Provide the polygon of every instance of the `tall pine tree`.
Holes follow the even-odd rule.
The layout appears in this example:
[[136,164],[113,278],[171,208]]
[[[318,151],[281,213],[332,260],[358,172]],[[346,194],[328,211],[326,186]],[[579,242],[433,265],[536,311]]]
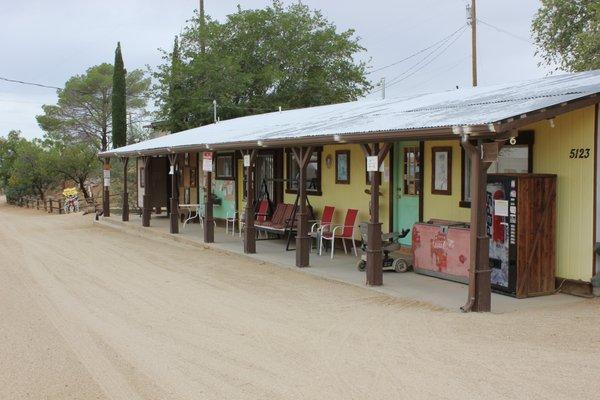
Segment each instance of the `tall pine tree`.
[[113,148],[117,148],[126,145],[127,140],[126,101],[126,74],[121,51],[120,42],[118,42],[115,54],[112,95],[112,136]]

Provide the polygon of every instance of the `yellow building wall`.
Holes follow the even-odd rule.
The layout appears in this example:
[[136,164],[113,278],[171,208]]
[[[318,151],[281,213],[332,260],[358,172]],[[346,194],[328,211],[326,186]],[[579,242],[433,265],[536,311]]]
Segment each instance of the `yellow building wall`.
[[[593,231],[594,227],[593,214],[594,188],[594,128],[595,108],[590,107],[568,113],[555,118],[553,129],[547,120],[527,126],[521,130],[534,130],[533,173],[548,173],[557,175],[557,244],[556,249],[557,263],[556,276],[563,278],[588,281],[592,278],[593,248]],[[459,208],[461,197],[461,146],[458,140],[453,141],[430,141],[425,143],[424,166],[424,186],[423,211],[424,221],[434,218],[470,222],[470,208]],[[431,194],[431,148],[438,146],[452,146],[452,194],[448,196]],[[586,159],[569,159],[570,149],[590,148],[590,157]]]
[[[365,156],[359,145],[350,144],[332,145],[324,146],[321,155],[322,176],[322,196],[309,195],[309,200],[318,218],[322,215],[322,210],[325,205],[335,206],[334,222],[341,225],[344,221],[346,212],[350,207],[359,211],[357,222],[365,222],[369,220],[369,207],[370,195],[365,193],[365,189],[371,188],[366,182],[366,173]],[[384,173],[382,173],[382,180],[380,202],[380,219],[383,232],[389,232],[389,217],[390,213],[389,198],[389,173],[389,155],[384,162]],[[350,150],[350,184],[336,184],[335,179],[335,150]],[[292,203],[296,200],[296,194],[285,193],[284,202]],[[329,155],[332,160],[330,167],[326,166],[326,160]],[[356,239],[361,238],[357,231]],[[288,162],[286,157],[284,164]]]
[[[423,220],[427,221],[431,219],[441,219],[455,221],[466,222],[470,222],[470,208],[458,207],[461,200],[461,163],[462,163],[460,142],[457,140],[450,140],[448,141],[427,141],[424,145],[423,170]],[[432,166],[432,147],[452,147],[451,194],[449,195],[431,194]]]
[[[535,139],[533,155],[533,168],[535,173],[551,173],[557,175],[557,277],[588,281],[592,278],[593,249],[594,169],[595,164],[594,143],[595,111],[594,106],[574,111],[555,118],[553,129],[547,120],[529,126],[535,131]],[[570,149],[590,148],[590,157],[585,159],[569,159]]]

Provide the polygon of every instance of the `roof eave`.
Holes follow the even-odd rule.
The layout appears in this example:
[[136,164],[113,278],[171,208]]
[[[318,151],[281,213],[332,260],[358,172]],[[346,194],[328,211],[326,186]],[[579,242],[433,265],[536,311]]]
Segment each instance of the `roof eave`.
[[[278,148],[298,146],[318,146],[332,144],[380,142],[403,140],[439,140],[456,139],[458,135],[456,126],[417,129],[384,131],[362,132],[343,134],[308,136],[293,138],[271,139],[232,142],[220,144],[200,143],[192,145],[165,147],[135,151],[121,152],[117,150],[103,152],[98,155],[102,158],[111,157],[125,157],[152,156],[179,153],[216,150],[220,151],[250,149],[255,148]],[[490,124],[462,126],[458,130],[480,138],[491,138],[495,136],[494,126]]]

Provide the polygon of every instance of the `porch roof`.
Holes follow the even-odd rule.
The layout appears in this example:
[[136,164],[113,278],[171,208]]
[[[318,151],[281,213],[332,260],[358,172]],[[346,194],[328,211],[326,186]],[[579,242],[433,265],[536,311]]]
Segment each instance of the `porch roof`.
[[365,100],[235,118],[126,146],[102,153],[102,157],[151,155],[207,149],[235,149],[267,146],[282,147],[300,144],[324,144],[328,143],[385,140],[408,138],[448,138],[464,131],[492,136],[504,130],[514,119],[524,119],[526,114],[563,105],[593,96],[591,103],[598,102],[596,94],[600,93],[600,70],[553,76],[520,82],[483,87],[467,88],[436,93],[410,95],[382,100]]

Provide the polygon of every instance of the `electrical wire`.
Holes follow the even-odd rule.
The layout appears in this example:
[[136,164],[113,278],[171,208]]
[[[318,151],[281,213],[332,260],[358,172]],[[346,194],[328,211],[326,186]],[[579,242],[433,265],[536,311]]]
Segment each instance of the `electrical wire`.
[[453,36],[457,33],[462,29],[464,29],[464,25],[453,32],[447,36],[443,38],[429,46],[418,51],[400,60],[396,61],[392,63],[375,69],[371,71],[367,72],[367,75],[380,71],[399,64],[404,62],[415,57],[420,54],[432,48]]
[[12,83],[16,83],[30,86],[34,86],[39,87],[51,89],[61,90],[63,89],[59,87],[42,84],[37,83],[18,80],[6,78],[4,77],[0,77],[0,80]]
[[479,18],[477,18],[477,21],[484,25],[493,29],[499,32],[503,33],[516,39],[524,42],[530,44],[532,44],[531,40],[515,34],[509,31],[494,25],[482,20]]
[[[411,77],[429,65],[443,54],[451,46],[460,38],[467,28],[468,26],[465,24],[451,36],[447,37],[432,50],[421,59],[401,73],[390,80],[388,84],[386,84],[385,89],[387,89]],[[383,90],[383,87],[379,87],[368,94],[378,93]],[[452,36],[456,36],[453,39]]]
[[438,53],[429,59],[426,63],[422,65],[411,73],[399,79],[393,80],[387,87],[391,87],[409,78],[428,66],[434,61],[446,52],[446,50],[450,47],[462,36],[463,31],[449,43]]
[[[451,64],[447,64],[437,69],[430,71],[428,75],[435,74],[444,74],[453,70],[462,64],[466,60],[470,59],[472,57],[469,55],[465,55]],[[410,90],[425,84],[429,80],[425,80],[404,88],[406,90]]]

